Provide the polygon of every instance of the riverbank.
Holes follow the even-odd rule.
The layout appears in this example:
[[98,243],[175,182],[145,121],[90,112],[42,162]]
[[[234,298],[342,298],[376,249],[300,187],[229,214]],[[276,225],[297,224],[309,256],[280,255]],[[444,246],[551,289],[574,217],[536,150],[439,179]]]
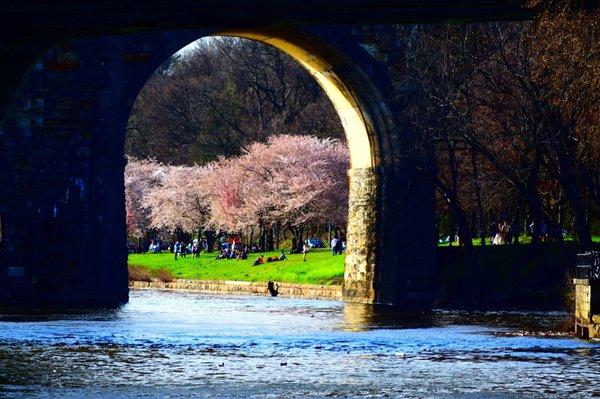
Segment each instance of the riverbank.
[[[575,258],[579,249],[573,242],[561,245],[548,243],[536,247],[529,245],[512,245],[476,247],[473,254],[477,262],[476,274],[468,268],[461,247],[437,247],[436,306],[454,308],[476,308],[492,310],[565,310],[574,308],[574,299],[569,268],[575,266]],[[256,283],[262,290],[268,281],[299,285],[332,286],[342,286],[343,280],[345,255],[334,256],[326,249],[317,249],[308,253],[307,262],[302,262],[302,254],[292,254],[284,261],[252,266],[254,259],[263,253],[256,253],[246,260],[215,260],[217,253],[207,254],[203,252],[199,258],[186,258],[175,261],[173,254],[135,254],[129,256],[130,280],[150,282],[156,286],[158,280],[167,283],[181,280],[188,281],[200,281],[197,285],[213,285],[217,282],[240,282],[240,287],[245,287],[245,282]],[[232,289],[230,284],[215,291],[244,293],[255,289],[246,288]],[[265,258],[279,256],[278,251],[264,253]],[[213,289],[201,288],[210,292]],[[282,295],[289,295],[282,290]]]
[[437,269],[439,285],[442,290],[439,298],[440,302],[451,306],[468,303],[469,299],[476,296],[480,307],[486,309],[555,310],[574,309],[574,289],[570,272],[576,263],[576,255],[580,250],[574,243],[554,244],[547,243],[537,247],[529,245],[511,245],[474,247],[473,256],[477,263],[477,269],[475,273],[469,269],[462,249],[457,247],[437,248]]
[[[130,281],[129,284],[130,289],[139,290],[161,290],[166,291],[189,292],[208,294],[223,294],[246,295],[271,296],[267,283],[260,281],[239,281],[175,279],[174,281],[162,281],[159,279],[153,279],[150,281]],[[341,285],[330,285],[298,284],[279,282],[274,282],[274,288],[277,292],[277,296],[293,298],[328,300],[342,300],[342,289]]]

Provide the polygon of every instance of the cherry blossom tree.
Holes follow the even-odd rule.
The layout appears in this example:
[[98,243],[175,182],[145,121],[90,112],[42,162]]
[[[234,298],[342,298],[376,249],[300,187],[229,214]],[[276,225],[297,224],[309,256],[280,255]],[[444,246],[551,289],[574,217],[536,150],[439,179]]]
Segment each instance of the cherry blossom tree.
[[155,185],[152,189],[147,191],[143,199],[143,206],[149,210],[150,226],[157,228],[165,228],[172,232],[178,229],[188,232],[202,231],[210,222],[210,207],[208,199],[210,192],[207,188],[207,176],[211,174],[213,166],[209,164],[201,167],[171,166],[165,167],[159,184]]
[[288,231],[293,235],[293,245],[300,245],[303,230],[307,228],[329,224],[345,226],[347,214],[349,156],[345,145],[337,140],[316,138],[308,136],[280,135],[271,137],[266,143],[254,143],[240,156],[228,159],[222,158],[216,162],[203,166],[168,166],[150,160],[144,161],[130,160],[125,173],[127,220],[129,232],[140,235],[149,228],[166,229],[172,232],[178,229],[190,233],[216,229],[231,232],[250,232],[249,241],[256,230],[264,240],[275,231]]
[[160,164],[153,160],[139,160],[132,157],[128,157],[128,162],[125,168],[124,178],[125,188],[125,196],[126,218],[127,233],[132,237],[140,238],[147,232],[150,227],[150,220],[149,209],[144,205],[144,200],[149,191],[158,185],[161,181],[165,172],[165,166]]
[[337,140],[323,139],[306,136],[279,135],[271,137],[266,143],[255,143],[248,147],[242,156],[226,160],[219,161],[212,178],[217,180],[213,185],[212,204],[214,223],[225,229],[232,231],[255,227],[263,231],[270,228],[281,228],[290,231],[297,243],[304,227],[319,224],[333,223],[345,226],[347,214],[348,181],[346,174],[349,167],[349,157],[346,147]]

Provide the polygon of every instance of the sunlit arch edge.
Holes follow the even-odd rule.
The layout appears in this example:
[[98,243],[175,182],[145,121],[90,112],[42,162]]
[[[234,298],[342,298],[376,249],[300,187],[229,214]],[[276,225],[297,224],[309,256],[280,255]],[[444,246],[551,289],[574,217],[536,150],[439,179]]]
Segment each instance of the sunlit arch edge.
[[230,30],[216,32],[210,36],[228,36],[244,38],[257,41],[274,47],[284,52],[296,60],[313,76],[324,91],[334,106],[339,116],[344,129],[350,154],[351,169],[370,168],[380,165],[378,143],[372,116],[365,112],[365,101],[372,101],[377,98],[377,106],[383,103],[375,89],[369,82],[365,74],[349,60],[334,49],[316,37],[290,29],[276,28],[269,29],[250,29]]

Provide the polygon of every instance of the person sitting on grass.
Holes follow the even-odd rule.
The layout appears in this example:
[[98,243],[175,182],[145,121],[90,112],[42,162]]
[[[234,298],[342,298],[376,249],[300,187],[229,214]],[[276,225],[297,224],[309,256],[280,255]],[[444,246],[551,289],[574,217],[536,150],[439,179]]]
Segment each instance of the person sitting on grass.
[[215,258],[216,260],[223,259],[227,259],[228,257],[227,249],[226,251],[225,249],[220,252],[220,254]]
[[280,253],[279,258],[278,258],[280,261],[287,260],[287,258],[283,250]]
[[254,261],[253,266],[255,266],[260,265],[265,263],[264,255],[261,255]]
[[248,250],[247,248],[243,248],[242,250],[238,252],[236,259],[239,260],[243,260],[247,259],[248,255]]

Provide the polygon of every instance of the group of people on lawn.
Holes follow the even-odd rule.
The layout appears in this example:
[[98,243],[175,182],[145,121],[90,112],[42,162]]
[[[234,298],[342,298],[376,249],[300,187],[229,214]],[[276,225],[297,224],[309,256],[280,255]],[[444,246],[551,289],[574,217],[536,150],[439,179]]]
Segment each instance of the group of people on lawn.
[[173,251],[176,261],[178,257],[185,258],[189,254],[191,254],[193,258],[198,258],[200,254],[201,248],[200,242],[196,239],[193,240],[186,245],[184,243],[177,240],[173,246]]
[[267,257],[265,260],[264,255],[260,255],[253,263],[253,266],[257,266],[266,263],[268,263],[280,261],[287,260],[287,257],[284,252],[285,251],[281,251],[279,256]]
[[248,254],[255,248],[251,248],[241,243],[241,239],[237,236],[233,238],[231,243],[227,241],[222,241],[220,245],[221,250],[219,254],[216,258],[217,260],[222,259],[232,259],[243,260],[248,258]]
[[[490,225],[490,241],[492,245],[517,244],[519,239],[520,231],[518,224],[514,222],[509,224],[505,221]],[[564,237],[567,233],[557,226],[556,229],[551,229],[546,223],[542,222],[540,223],[537,233],[539,235],[539,239],[543,242],[548,240],[550,235],[551,236],[555,237],[560,236]],[[536,227],[535,222],[533,222],[529,225],[528,234],[533,237]]]
[[[219,240],[219,246],[220,250],[215,260],[226,259],[230,259],[243,260],[248,259],[248,255],[259,250],[256,246],[249,246],[242,243],[239,236],[230,237],[224,236]],[[202,249],[207,249],[205,245],[196,238],[187,244],[178,240],[173,244],[172,251],[176,261],[180,258],[186,258],[189,254],[194,258],[198,258]],[[287,259],[286,253],[282,250],[278,256],[270,256],[266,258],[262,255],[255,259],[253,265],[259,265],[272,262],[282,261]],[[331,241],[331,251],[333,256],[343,253],[344,248],[343,241],[339,236],[335,236]],[[296,251],[293,253],[302,253],[304,262],[307,258],[307,254],[310,250],[309,242],[304,242],[301,251]],[[160,245],[152,241],[148,251],[155,253],[160,253]]]
[[[506,221],[499,221],[491,224],[490,226],[489,241],[491,245],[495,245],[518,244],[521,231],[518,224],[514,221],[510,223]],[[548,240],[550,236],[554,237],[559,236],[566,237],[566,232],[558,227],[553,231],[546,223],[542,222],[539,227],[537,233],[539,236],[539,240],[543,242]],[[526,232],[533,237],[536,226],[534,222],[532,222]],[[449,236],[444,240],[440,239],[440,243],[447,243],[453,237]],[[453,236],[455,242],[459,242],[458,233]],[[333,247],[333,240],[332,242],[332,249]]]

